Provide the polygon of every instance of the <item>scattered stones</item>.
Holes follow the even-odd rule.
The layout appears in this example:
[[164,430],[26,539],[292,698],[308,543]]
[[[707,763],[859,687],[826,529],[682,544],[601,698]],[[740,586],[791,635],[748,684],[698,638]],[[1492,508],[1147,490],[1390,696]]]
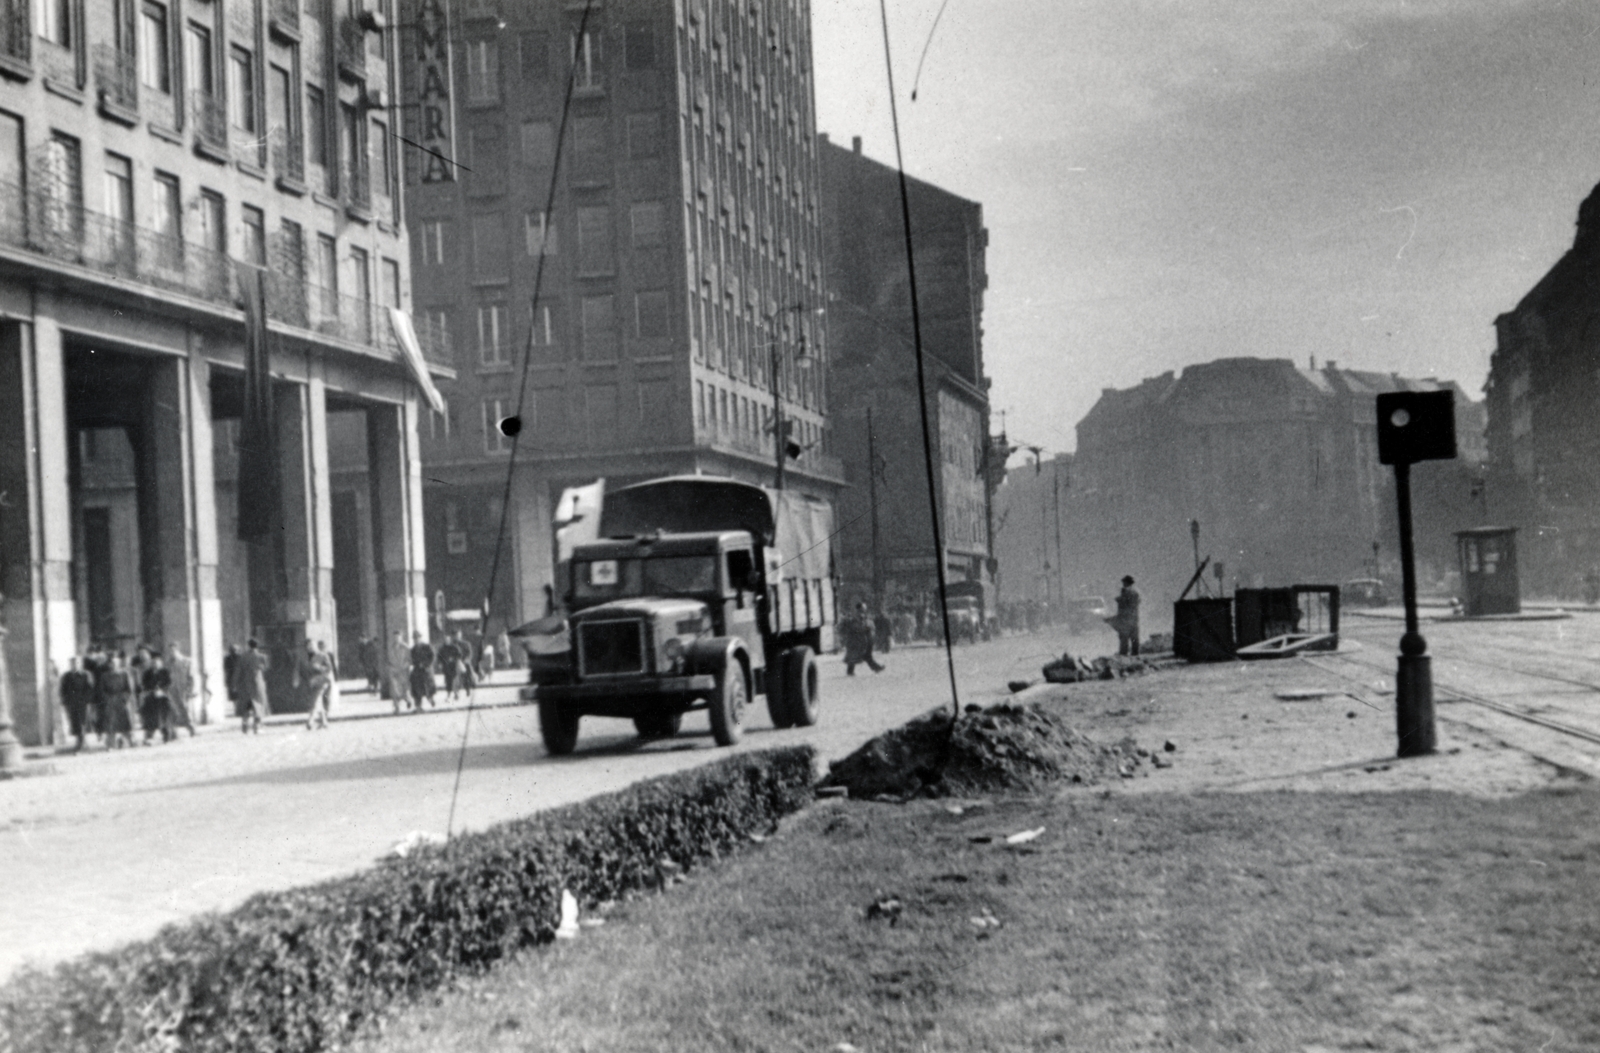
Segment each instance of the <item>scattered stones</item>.
[[1351,710],[1346,712],[1347,719],[1355,720],[1357,716],[1355,711]]
[[1010,680],[1007,685],[1008,689],[1013,693],[1017,693],[1024,690],[1033,685],[1034,682],[1029,680]]
[[904,909],[904,904],[900,898],[893,895],[880,897],[866,908],[866,920],[887,920],[891,927],[897,925]]
[[1172,753],[1177,751],[1177,746],[1170,740],[1166,740],[1163,745],[1163,752]]

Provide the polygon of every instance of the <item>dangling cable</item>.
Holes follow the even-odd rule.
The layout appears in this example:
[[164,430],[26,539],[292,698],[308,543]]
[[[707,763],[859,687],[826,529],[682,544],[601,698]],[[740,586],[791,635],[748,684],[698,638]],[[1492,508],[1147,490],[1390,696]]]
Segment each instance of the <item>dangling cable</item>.
[[[515,412],[509,420],[516,422],[516,426],[508,431],[511,442],[502,494],[496,541],[487,585],[484,591],[479,636],[486,640],[494,589],[503,553],[520,441],[524,432],[522,425],[534,339],[538,326],[538,307],[547,254],[541,243],[530,306],[530,326],[524,348]],[[575,37],[574,51],[553,153],[551,174],[546,199],[544,238],[548,238],[567,126],[578,77],[577,49],[585,46],[587,26],[595,0],[586,0]],[[469,698],[447,821],[446,840],[450,841],[476,697],[475,691]]]
[[941,617],[954,716],[959,719],[961,711],[954,661],[947,602],[947,581],[927,398],[925,371],[908,189],[901,145],[886,6],[886,0],[879,0],[883,34],[907,262],[921,423],[939,594]]
[[921,72],[939,24],[950,0],[943,0],[931,26],[920,57],[914,77],[910,98],[914,103],[917,99]]

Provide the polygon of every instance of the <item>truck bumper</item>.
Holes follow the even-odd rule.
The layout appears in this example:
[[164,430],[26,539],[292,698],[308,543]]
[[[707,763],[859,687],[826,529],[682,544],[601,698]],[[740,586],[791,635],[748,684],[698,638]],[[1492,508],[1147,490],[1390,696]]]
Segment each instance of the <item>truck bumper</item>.
[[687,699],[716,690],[716,678],[708,673],[688,676],[666,677],[637,680],[598,682],[570,685],[554,685],[532,686],[521,689],[520,697],[525,701],[571,704],[588,713],[603,715],[612,710],[636,708],[640,703],[672,698]]

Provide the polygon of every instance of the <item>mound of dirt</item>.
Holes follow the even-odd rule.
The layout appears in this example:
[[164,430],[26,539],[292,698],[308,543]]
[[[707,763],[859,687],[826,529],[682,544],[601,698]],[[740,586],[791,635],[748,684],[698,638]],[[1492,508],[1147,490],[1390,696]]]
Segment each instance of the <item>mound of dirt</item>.
[[971,708],[952,723],[949,711],[936,710],[871,740],[851,755],[831,764],[827,784],[847,786],[851,797],[934,795],[970,795],[1009,790],[1028,790],[1056,780],[1089,783],[1130,774],[1143,761],[1131,737],[1113,745],[1100,745],[1039,706],[1002,703],[985,709]]

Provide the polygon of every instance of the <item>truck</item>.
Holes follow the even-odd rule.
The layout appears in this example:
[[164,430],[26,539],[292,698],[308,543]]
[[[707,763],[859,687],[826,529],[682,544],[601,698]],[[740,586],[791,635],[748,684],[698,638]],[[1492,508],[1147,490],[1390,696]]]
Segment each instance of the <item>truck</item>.
[[631,719],[641,737],[675,736],[685,713],[705,709],[717,745],[738,743],[753,699],[763,695],[773,724],[779,728],[814,725],[819,716],[817,655],[832,648],[837,619],[832,507],[798,494],[716,476],[663,477],[605,493],[596,540],[573,548],[564,603],[566,649],[530,662],[530,683],[521,696],[538,704],[541,736],[550,755],[569,755],[576,747],[581,719],[587,715]]

